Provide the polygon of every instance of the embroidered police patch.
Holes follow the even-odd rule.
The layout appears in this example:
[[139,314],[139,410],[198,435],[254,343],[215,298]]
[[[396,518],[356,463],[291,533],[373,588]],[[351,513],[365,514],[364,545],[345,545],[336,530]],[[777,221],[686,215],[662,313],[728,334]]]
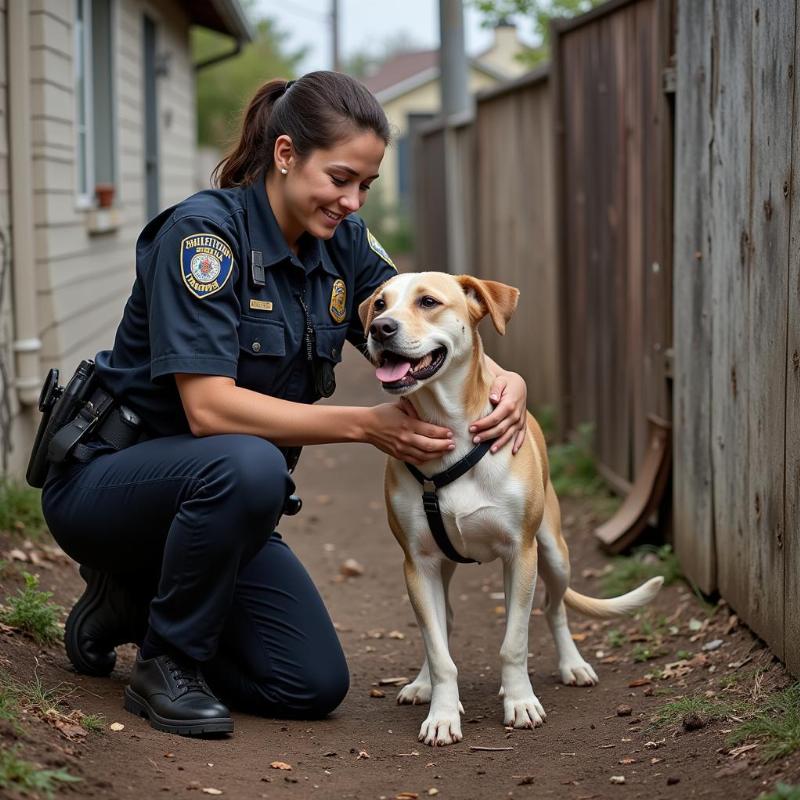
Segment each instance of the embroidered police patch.
[[219,291],[225,285],[232,271],[233,262],[232,251],[225,241],[213,234],[196,233],[183,239],[181,245],[181,264],[183,280],[190,292],[197,298],[207,297]]
[[336,323],[340,323],[344,321],[346,314],[346,286],[343,280],[337,279],[334,283],[332,289],[329,308],[329,312],[332,318]]
[[385,249],[371,232],[367,228],[367,235],[369,247],[386,262],[397,271],[397,268]]

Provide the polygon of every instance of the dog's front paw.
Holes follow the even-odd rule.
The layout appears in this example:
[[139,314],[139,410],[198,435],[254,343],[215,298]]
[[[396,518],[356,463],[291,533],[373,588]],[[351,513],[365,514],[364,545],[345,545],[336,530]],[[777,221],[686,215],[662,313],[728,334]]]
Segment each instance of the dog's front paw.
[[521,699],[514,699],[508,696],[501,688],[501,696],[503,696],[504,716],[504,725],[520,729],[531,729],[542,725],[546,719],[546,714],[539,700],[533,693]]
[[582,659],[571,661],[566,661],[559,664],[559,669],[562,682],[566,685],[589,686],[593,686],[597,684],[599,680],[591,665]]
[[460,717],[458,713],[437,713],[431,708],[431,712],[422,724],[418,738],[422,742],[431,746],[443,746],[459,742],[463,739],[460,723]]

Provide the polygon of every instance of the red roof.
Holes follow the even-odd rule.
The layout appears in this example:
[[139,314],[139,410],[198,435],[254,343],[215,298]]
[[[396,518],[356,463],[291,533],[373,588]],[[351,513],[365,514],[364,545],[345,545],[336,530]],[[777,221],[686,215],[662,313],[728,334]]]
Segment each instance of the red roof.
[[439,59],[439,49],[399,53],[382,64],[377,73],[362,81],[372,93],[377,93],[438,65]]

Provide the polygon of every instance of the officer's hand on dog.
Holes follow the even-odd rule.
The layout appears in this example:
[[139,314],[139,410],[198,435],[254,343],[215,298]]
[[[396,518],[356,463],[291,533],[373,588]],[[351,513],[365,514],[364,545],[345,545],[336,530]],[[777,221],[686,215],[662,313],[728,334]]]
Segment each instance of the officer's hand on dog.
[[496,375],[490,391],[490,400],[495,407],[490,414],[473,423],[470,428],[475,443],[491,439],[498,439],[491,447],[492,454],[509,442],[513,441],[512,453],[516,454],[525,439],[527,424],[527,387],[523,378],[516,373],[503,371]]
[[415,465],[419,465],[438,457],[454,448],[452,433],[449,429],[425,422],[419,420],[411,404],[404,397],[397,402],[381,404],[369,409],[369,421],[366,431],[367,440],[383,452],[395,458]]

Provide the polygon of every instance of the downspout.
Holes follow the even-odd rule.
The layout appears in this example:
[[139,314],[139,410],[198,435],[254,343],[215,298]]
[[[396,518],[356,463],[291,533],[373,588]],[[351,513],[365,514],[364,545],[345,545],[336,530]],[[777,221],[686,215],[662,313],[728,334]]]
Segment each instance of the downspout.
[[23,405],[31,405],[37,402],[41,384],[39,355],[42,345],[39,335],[36,288],[36,268],[34,250],[34,218],[32,197],[34,181],[32,165],[30,89],[30,61],[29,0],[15,0],[7,5],[8,98],[9,106],[8,120],[9,142],[10,208],[12,231],[11,251],[12,257],[11,265],[15,340],[12,347],[16,355],[15,385],[19,402]]

